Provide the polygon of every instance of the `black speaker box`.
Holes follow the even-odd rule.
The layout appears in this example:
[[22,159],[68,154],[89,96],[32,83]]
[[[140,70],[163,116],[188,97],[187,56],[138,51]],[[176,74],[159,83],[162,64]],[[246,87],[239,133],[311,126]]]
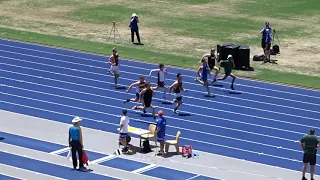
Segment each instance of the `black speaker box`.
[[240,62],[240,66],[242,69],[246,69],[250,68],[250,49],[248,45],[241,45],[239,48],[238,58]]
[[233,45],[227,46],[222,50],[221,57],[223,60],[227,59],[227,57],[230,53],[233,56],[235,64],[235,68],[240,70],[241,66],[238,56],[239,52],[239,49],[240,45],[235,45],[235,44]]
[[226,43],[222,44],[217,44],[217,50],[216,48],[217,53],[219,53],[218,61],[222,60],[223,58],[222,59],[222,54],[224,54],[224,50],[227,46],[236,45],[233,43]]

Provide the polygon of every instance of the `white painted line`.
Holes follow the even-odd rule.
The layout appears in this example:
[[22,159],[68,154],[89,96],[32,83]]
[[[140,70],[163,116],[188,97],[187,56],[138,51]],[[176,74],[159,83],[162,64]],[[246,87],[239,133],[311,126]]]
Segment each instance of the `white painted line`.
[[[105,74],[101,74],[92,72],[89,72],[81,70],[73,69],[62,67],[51,65],[41,63],[33,62],[32,62],[25,60],[14,58],[2,56],[0,56],[1,57],[8,59],[16,60],[17,61],[21,61],[29,63],[38,64],[46,66],[59,68],[64,69],[86,73],[98,75],[105,76]],[[317,105],[315,106],[320,106],[320,105],[314,103],[310,103],[302,101],[295,100],[282,98],[282,97],[271,96],[260,94],[242,91],[236,91],[242,93],[254,95],[271,98],[275,99],[279,99],[289,101],[306,104]],[[50,59],[54,61],[64,62],[66,63],[75,64],[88,67],[100,69],[104,69],[106,68],[92,66],[80,64],[81,63],[74,63],[65,61],[42,57],[30,55],[25,55],[27,56],[36,57],[44,59]],[[183,82],[186,84],[190,84],[194,86],[202,86],[197,83]],[[130,72],[126,71],[121,73],[125,73],[139,76],[140,74]],[[228,90],[224,88],[211,87],[214,88],[224,90]],[[126,78],[120,77],[120,79],[131,80]],[[167,78],[166,80],[168,80],[175,81],[175,80]],[[320,98],[318,97],[313,97],[312,95],[312,98]],[[191,91],[195,91],[190,89],[189,89]],[[198,92],[200,91],[196,91],[194,92]],[[17,53],[20,54],[22,53]],[[155,78],[154,76],[153,78]]]
[[[31,68],[24,67],[20,66],[3,63],[0,63],[1,64],[22,68],[29,69],[37,71],[49,73],[54,74],[58,74],[64,76],[72,77],[82,79],[94,81],[103,83],[108,84],[107,82],[93,79],[76,76],[69,75],[57,73],[47,71]],[[251,115],[240,113],[232,112],[219,109],[215,108],[217,109],[208,108],[211,110],[219,111],[234,114],[256,118],[263,119],[280,122],[287,123],[291,123],[275,119],[270,118],[266,118],[258,116]],[[289,116],[298,117],[304,119],[308,119],[318,121],[320,121],[319,119],[302,116],[286,114]],[[203,108],[207,108],[205,107],[189,104],[183,104],[185,105],[197,107]],[[105,89],[105,90],[119,93],[120,92],[116,91]],[[206,115],[200,114],[198,115],[203,116],[205,116]],[[68,70],[73,70],[74,72],[74,69],[70,69]],[[153,99],[157,99],[159,100],[161,99],[155,98]],[[220,103],[218,102],[214,101],[216,102],[214,103]],[[85,72],[83,71],[78,71],[81,72]],[[36,77],[39,78],[43,78],[41,77]],[[317,104],[317,106],[320,106],[320,105]],[[2,70],[0,71],[4,71],[6,70]],[[197,113],[192,113],[195,114]],[[46,79],[45,77],[44,79]],[[230,103],[229,105],[231,105]],[[298,125],[300,125],[299,123]]]
[[70,147],[67,147],[65,148],[48,153],[50,154],[60,154],[66,152],[70,150]]
[[[273,111],[256,108],[239,105],[221,102],[214,101],[200,98],[196,98],[189,96],[185,96],[183,97],[194,99],[221,104],[227,104],[233,106],[244,108],[252,109],[262,111],[273,113],[286,115],[290,116],[294,116],[293,115],[280,112]],[[243,100],[256,103],[265,104],[282,107],[300,110],[316,113],[319,113],[320,115],[320,112],[316,111],[309,110],[298,108],[288,106],[272,104],[273,103],[261,102],[252,100],[229,96],[219,95],[219,96],[223,97],[227,97],[227,98]],[[21,61],[29,63],[31,63],[58,68],[66,69],[74,71],[85,72],[81,70],[67,68],[51,65],[40,63],[35,62],[31,62],[24,60],[18,59],[18,60],[14,58],[4,57],[8,59],[13,59],[17,61]],[[93,74],[97,75],[104,76],[104,74],[93,73],[91,72],[87,72],[85,73]],[[123,79],[127,80],[134,81],[134,80],[126,78],[120,77]],[[191,90],[190,91],[202,93],[204,93],[199,91],[189,89]],[[298,116],[301,118],[305,118],[305,116]],[[300,101],[298,102],[306,103],[308,102],[305,102]],[[130,73],[136,75],[138,75],[134,73]],[[77,63],[72,63],[75,64],[79,64]],[[127,73],[131,74],[128,72],[127,72]],[[295,116],[299,117],[296,115],[295,115]],[[97,80],[92,80],[95,81]]]
[[[44,53],[49,54],[57,55],[59,56],[75,58],[85,60],[94,62],[105,63],[105,62],[89,58],[85,58],[77,56],[74,56],[57,53],[50,52],[27,48],[2,44],[0,44],[0,46],[4,46],[18,49],[22,49],[31,51]],[[236,84],[241,86],[253,88],[260,89],[277,92],[290,94],[302,96],[319,98],[320,97],[311,96],[303,94],[288,92],[277,90],[266,88],[264,88],[253,86],[241,84]],[[316,90],[310,89],[305,88],[295,87],[291,85],[285,85],[271,82],[260,82],[262,83],[277,85],[287,87],[291,87],[297,89],[301,89],[306,90],[315,91],[318,92]],[[145,70],[149,71],[150,69],[145,68],[141,68],[138,66],[134,66],[124,65],[122,64],[121,66]],[[127,59],[125,59],[125,60],[143,64],[155,65],[156,64],[152,63],[138,61]],[[104,57],[104,56],[91,53],[85,53],[71,50],[72,51],[74,52],[86,54],[89,54],[97,56]],[[172,68],[185,70],[194,72],[194,70],[176,67],[172,67],[171,65]],[[259,82],[261,81],[257,80],[254,80],[245,78],[241,78],[247,81],[254,81]],[[194,78],[194,76],[184,75],[184,76],[192,78]],[[169,71],[169,74],[175,75],[174,73],[170,73]],[[15,53],[11,51],[10,51],[6,51],[8,52]],[[70,50],[66,50],[64,49],[66,51],[70,51]],[[55,49],[57,48],[53,48],[51,49]],[[221,83],[225,83],[227,82],[223,82]],[[62,50],[64,50],[63,49],[59,49]]]
[[108,156],[101,158],[90,162],[93,164],[96,164],[104,162],[115,158],[117,157],[113,155],[108,155]]
[[[224,136],[216,134],[200,131],[184,128],[173,126],[168,125],[168,127],[171,127],[179,129],[198,133],[203,134],[214,136],[231,139],[237,141],[241,141],[249,143],[261,145],[276,148],[278,148],[278,146],[271,145],[262,143],[245,140],[241,139]],[[65,97],[63,96],[55,95],[47,93],[39,92],[40,91],[27,90],[28,91],[35,92],[41,94],[45,94],[53,96],[60,97],[68,99],[76,100],[80,101],[80,100],[72,98]],[[27,99],[38,101],[37,99],[29,98],[21,96],[5,93],[0,92],[0,94],[4,94],[8,95],[22,98]],[[285,148],[281,148],[290,151],[299,152],[301,151]],[[96,111],[94,112],[102,114],[107,114],[107,113]],[[105,104],[97,103],[93,103],[96,104],[106,106]],[[91,103],[93,102],[87,101],[81,100],[81,101],[89,103]],[[121,109],[121,107],[111,106],[112,107]],[[17,88],[15,89],[20,89],[24,90],[26,89],[21,88]],[[44,101],[44,102],[52,103],[53,102]],[[92,111],[94,110],[89,110],[85,109],[88,111]],[[38,100],[41,101],[42,101],[44,100]],[[73,107],[76,108],[77,110],[77,107]]]
[[190,178],[186,179],[189,180],[199,177],[201,175],[198,175],[194,176]]
[[[181,139],[183,139],[196,142],[210,145],[217,146],[230,149],[246,152],[254,154],[262,155],[275,158],[291,161],[298,162],[300,162],[300,160],[287,158],[273,155],[265,154],[261,154],[260,152],[250,151],[252,150],[247,150],[230,146],[222,145],[208,142],[197,140],[194,139],[181,137]],[[28,106],[18,104],[14,103],[10,103],[5,101],[0,101],[0,102],[8,104],[11,104],[19,106],[26,107],[33,109],[36,109],[44,111],[51,112],[59,114],[68,115],[74,117],[74,115],[70,115],[68,114],[45,110],[40,108],[36,108]],[[72,106],[69,106],[57,103],[54,103],[46,101],[41,100],[37,100],[37,101],[49,103],[67,107],[70,107]],[[111,123],[95,120],[92,121],[102,122],[101,123],[111,124],[115,126],[118,126],[118,124]],[[92,119],[84,117],[86,120],[92,120]],[[175,137],[175,135],[167,135],[170,137]],[[76,108],[78,109],[80,109],[84,110],[86,109],[80,108]],[[117,115],[110,115],[112,116],[116,116],[117,118]],[[93,111],[91,110],[86,110],[89,111]],[[25,97],[19,96],[23,98]],[[27,99],[31,99],[33,98],[29,98]],[[72,107],[73,109],[74,108],[76,107]],[[107,114],[106,112],[105,114]]]
[[[2,174],[13,178],[16,178],[21,179],[21,176],[17,175],[20,173],[18,171],[24,171],[26,172],[35,174],[45,176],[43,177],[51,178],[59,180],[66,180],[68,179],[64,179],[59,177],[53,176],[46,174],[41,173],[34,171],[29,170],[21,168],[8,165],[4,164],[1,164],[0,162],[0,166],[3,166],[15,169],[17,170],[15,173],[15,175],[9,174],[11,175],[7,174]],[[9,152],[8,152],[8,153],[12,154]],[[1,173],[3,173],[2,171]]]
[[151,164],[149,165],[139,169],[137,169],[133,171],[130,172],[134,173],[142,173],[150,170],[156,168],[160,166],[153,164]]
[[[273,127],[269,126],[264,126],[262,125],[249,123],[223,118],[212,116],[207,116],[202,114],[201,116],[218,119],[221,120],[226,121],[243,124],[260,127],[270,129],[287,132],[302,135],[306,133],[300,132],[287,130]],[[256,133],[241,130],[219,126],[214,125],[205,123],[197,122],[179,118],[174,117],[170,117],[170,118],[179,120],[192,123],[205,125],[220,128],[232,130],[247,133],[274,138],[279,139],[291,141],[296,141],[283,138]],[[115,100],[122,101],[122,100],[105,96],[98,95],[82,92],[67,89],[61,88],[35,83],[19,80],[8,78],[0,77],[1,78],[21,82],[47,87],[74,92],[83,94],[90,95],[102,98],[111,99]],[[5,72],[9,72],[11,73],[34,77],[42,79],[50,80],[58,82],[81,86],[86,87],[102,90],[111,91],[109,92],[123,93],[124,95],[124,92],[120,92],[112,90],[105,89],[97,87],[88,86],[74,83],[47,78],[39,77],[31,75],[21,73],[17,73],[9,71],[5,71]],[[272,120],[270,121],[274,121],[282,123],[300,126],[305,127],[309,127],[309,126],[301,124],[286,122],[287,121]],[[166,107],[161,107],[159,108],[166,109],[170,110],[172,109],[164,108]],[[109,108],[109,105],[104,104],[104,106],[108,106]],[[5,86],[7,85],[3,85],[1,86]],[[182,111],[180,112],[184,112],[186,111]],[[39,92],[42,93],[44,92]],[[127,93],[130,94],[132,93]],[[91,103],[93,102],[88,102]],[[266,119],[269,120],[271,119]]]

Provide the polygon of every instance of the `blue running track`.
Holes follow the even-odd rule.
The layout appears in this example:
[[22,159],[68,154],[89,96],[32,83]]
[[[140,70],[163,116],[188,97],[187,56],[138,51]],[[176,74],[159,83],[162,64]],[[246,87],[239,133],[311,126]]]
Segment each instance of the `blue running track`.
[[[298,143],[302,136],[307,133],[312,126],[317,130],[320,120],[320,92],[312,90],[259,82],[240,78],[236,80],[235,91],[230,90],[230,79],[214,84],[210,89],[217,97],[209,98],[204,95],[205,89],[199,84],[194,81],[195,72],[176,68],[167,67],[169,74],[166,80],[167,86],[174,82],[177,72],[182,73],[185,88],[189,90],[182,95],[184,103],[180,109],[180,114],[175,114],[171,111],[175,106],[169,103],[174,97],[167,94],[168,101],[162,100],[162,91],[155,95],[153,104],[157,106],[157,110],[163,109],[168,122],[167,136],[172,139],[178,130],[182,131],[181,144],[192,144],[195,149],[207,152],[300,171],[301,167],[302,152]],[[121,60],[119,82],[122,88],[117,89],[113,88],[113,77],[106,74],[109,67],[107,63],[108,57],[47,47],[4,40],[0,40],[0,109],[68,123],[74,115],[84,117],[83,126],[116,133],[122,108],[131,109],[136,103],[123,103],[124,100],[134,96],[135,89],[126,95],[125,89],[141,75],[148,76],[150,70],[158,67],[155,65],[127,60]],[[154,123],[150,113],[145,114],[138,112],[130,111],[131,125],[147,129],[149,123]],[[147,80],[156,83],[155,76]],[[320,174],[320,168],[316,168],[316,174]]]

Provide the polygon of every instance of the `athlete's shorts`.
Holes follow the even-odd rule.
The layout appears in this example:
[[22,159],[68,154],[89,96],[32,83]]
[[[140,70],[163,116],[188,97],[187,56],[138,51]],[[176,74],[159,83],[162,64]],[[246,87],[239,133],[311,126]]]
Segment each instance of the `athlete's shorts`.
[[161,142],[165,141],[165,137],[163,136],[164,137],[158,136],[157,138],[157,142]]
[[177,102],[178,101],[181,101],[182,100],[182,96],[180,96],[176,97]]
[[225,71],[225,75],[228,76],[230,76],[232,72],[230,71]]
[[304,154],[303,159],[303,163],[309,163],[311,165],[316,165],[316,161],[317,159],[316,154]]
[[201,80],[204,82],[208,81],[208,78],[206,77],[201,77]]
[[119,138],[122,139],[126,138],[128,134],[129,133],[120,133],[120,134]]
[[110,71],[113,72],[119,73],[119,66],[111,66]]
[[158,87],[163,88],[164,88],[165,85],[164,82],[158,82]]
[[210,69],[211,70],[215,68],[216,67],[215,64],[208,64]]
[[148,108],[149,107],[151,106],[151,101],[143,101],[144,106]]
[[265,48],[266,50],[270,50],[271,46],[271,42],[266,42],[265,44]]

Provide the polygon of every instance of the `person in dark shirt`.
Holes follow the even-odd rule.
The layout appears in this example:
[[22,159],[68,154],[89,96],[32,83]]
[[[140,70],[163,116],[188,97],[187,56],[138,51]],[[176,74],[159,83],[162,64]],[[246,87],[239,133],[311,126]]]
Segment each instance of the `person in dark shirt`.
[[156,130],[157,134],[157,140],[160,144],[160,150],[158,154],[156,155],[163,155],[164,153],[165,140],[166,126],[166,120],[163,116],[163,112],[161,109],[158,113],[159,119],[158,117],[156,128],[157,126]]
[[265,62],[270,58],[267,52],[269,51],[270,53],[271,40],[269,45],[268,40],[268,35],[270,38],[270,33],[272,32],[272,28],[270,26],[269,22],[265,22],[265,26],[263,27],[262,28],[260,32],[262,36],[261,41],[261,46],[263,50],[265,57],[264,63]]
[[317,157],[317,151],[319,148],[319,138],[315,135],[315,131],[312,127],[312,129],[310,129],[309,134],[304,136],[300,141],[300,145],[304,152],[303,158],[302,177],[303,175],[302,180],[308,180],[305,178],[306,168],[307,170],[307,165],[310,164],[310,170],[311,180],[315,180],[313,179],[314,175],[314,171],[316,163]]
[[198,63],[198,64],[202,63],[202,60],[207,59],[207,62],[211,71],[215,71],[215,75],[213,79],[213,80],[212,84],[213,83],[217,81],[216,78],[219,73],[220,69],[216,66],[217,60],[217,59],[215,55],[215,49],[211,49],[211,53],[210,54],[206,54],[202,56]]
[[151,84],[149,82],[147,83],[146,84],[146,88],[141,91],[140,94],[140,98],[142,101],[142,105],[144,106],[135,106],[132,108],[133,110],[142,109],[144,113],[146,113],[146,109],[149,108],[153,109],[152,110],[152,114],[154,118],[155,119],[156,119],[155,112],[155,108],[152,104],[152,99],[154,92],[154,88],[151,88]]
[[236,76],[232,74],[232,70],[235,66],[235,65],[232,55],[228,55],[227,60],[221,60],[220,62],[220,66],[224,68],[225,72],[225,74],[223,78],[216,79],[219,81],[224,80],[229,76],[233,77],[232,78],[232,80],[231,89],[234,90],[234,84],[236,77]]
[[134,34],[135,32],[139,43],[140,44],[141,44],[139,32],[139,26],[138,28],[139,19],[137,15],[135,14],[137,13],[133,13],[131,18],[130,19],[130,24],[129,26],[131,30],[131,40],[133,44],[134,42]]
[[78,153],[79,161],[79,170],[85,171],[86,169],[82,161],[83,149],[83,141],[81,127],[80,129],[79,122],[83,120],[79,117],[75,117],[72,121],[73,125],[69,128],[69,134],[68,139],[69,147],[71,147],[72,157],[73,164],[73,168],[76,169],[77,167],[77,162],[78,164],[76,153]]
[[175,112],[173,113],[177,113],[177,111],[180,106],[183,102],[182,101],[182,91],[187,91],[187,90],[183,88],[182,83],[182,76],[179,72],[177,75],[177,81],[176,81],[170,86],[169,93],[173,92],[172,91],[173,88],[174,90],[174,91],[176,98],[174,99],[172,104],[176,103],[176,106],[173,111]]

